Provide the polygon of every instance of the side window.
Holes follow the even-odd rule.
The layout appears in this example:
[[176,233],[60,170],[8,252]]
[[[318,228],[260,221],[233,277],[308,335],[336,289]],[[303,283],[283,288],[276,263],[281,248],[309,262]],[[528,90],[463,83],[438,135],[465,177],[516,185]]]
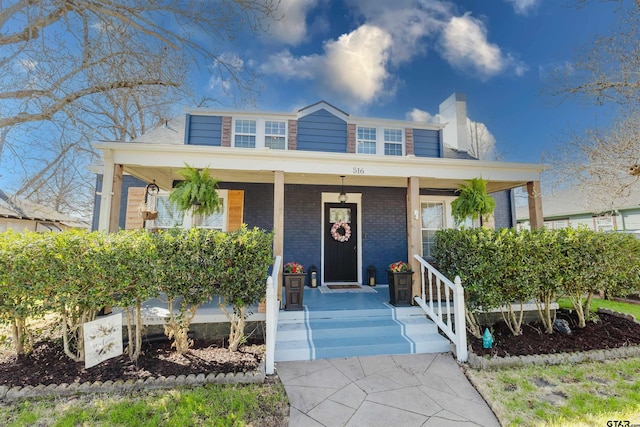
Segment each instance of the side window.
[[443,202],[422,202],[421,205],[422,231],[422,255],[424,259],[433,258],[433,252],[435,235],[437,231],[445,227],[445,207]]

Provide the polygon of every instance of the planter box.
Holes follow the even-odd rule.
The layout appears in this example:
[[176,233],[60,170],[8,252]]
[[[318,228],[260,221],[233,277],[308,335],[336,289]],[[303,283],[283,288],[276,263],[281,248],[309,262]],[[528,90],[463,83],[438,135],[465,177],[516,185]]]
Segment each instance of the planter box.
[[413,273],[412,271],[406,272],[393,272],[387,269],[389,285],[390,304],[397,306],[412,306],[412,277]]
[[283,273],[283,277],[285,292],[285,311],[303,310],[303,295],[306,277],[306,273]]

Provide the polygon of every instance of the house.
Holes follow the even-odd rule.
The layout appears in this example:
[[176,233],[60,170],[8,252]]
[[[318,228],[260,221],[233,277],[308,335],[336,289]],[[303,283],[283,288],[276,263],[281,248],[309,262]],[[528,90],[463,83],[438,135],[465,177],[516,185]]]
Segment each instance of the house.
[[[93,229],[108,231],[126,228],[206,227],[229,231],[245,225],[274,231],[274,257],[303,264],[309,271],[315,267],[319,288],[304,290],[304,311],[289,311],[273,316],[273,304],[267,302],[267,314],[253,320],[266,320],[267,334],[274,330],[272,318],[277,318],[277,337],[266,353],[275,348],[275,361],[362,355],[449,351],[449,342],[438,334],[438,326],[460,348],[459,359],[466,360],[466,337],[463,315],[445,314],[463,307],[461,285],[450,283],[455,289],[452,305],[439,304],[437,313],[429,309],[434,300],[422,293],[422,274],[413,274],[407,299],[418,305],[407,307],[390,306],[387,287],[358,287],[357,294],[335,292],[327,285],[388,283],[386,270],[392,262],[408,261],[415,273],[434,268],[423,260],[430,258],[436,230],[453,226],[451,203],[456,197],[456,189],[468,179],[483,177],[497,205],[494,217],[495,227],[513,227],[516,222],[513,189],[527,186],[531,226],[543,226],[540,193],[541,165],[476,160],[469,154],[470,140],[467,124],[465,95],[456,93],[440,104],[439,113],[446,123],[430,124],[381,118],[356,117],[324,101],[291,112],[192,110],[155,128],[131,142],[99,142],[94,146],[103,153],[103,164],[92,165],[97,176]],[[181,177],[179,172],[186,164],[199,169],[206,168],[218,179],[223,208],[221,212],[207,217],[177,215],[166,198]],[[276,296],[282,298],[281,281],[275,271]],[[157,211],[157,218],[143,221],[143,211]],[[216,312],[206,316],[202,310],[201,322],[214,321]],[[450,324],[453,316],[456,320],[455,332]],[[162,317],[152,321],[163,323]]]
[[60,231],[71,228],[80,228],[89,229],[90,225],[86,222],[65,214],[60,213],[46,206],[42,205],[23,199],[8,196],[4,191],[0,190],[0,232],[11,229],[17,232],[21,232],[25,230],[38,232],[47,231]]
[[[400,260],[409,261],[417,272],[420,268],[413,254],[430,257],[435,231],[453,226],[450,203],[455,199],[458,186],[468,179],[479,177],[488,180],[488,190],[497,200],[495,223],[496,227],[515,227],[515,209],[511,189],[527,186],[534,227],[542,219],[539,192],[541,165],[477,160],[468,154],[470,142],[466,121],[466,97],[456,92],[441,104],[439,113],[448,122],[439,124],[354,116],[324,101],[290,112],[193,110],[154,129],[131,142],[99,142],[94,146],[103,153],[104,164],[97,168],[96,198],[94,228],[113,231],[119,228],[157,228],[192,225],[229,230],[244,224],[274,231],[274,255],[281,255],[284,262],[295,261],[317,269],[319,283],[364,283],[369,266],[376,268],[376,283],[387,283],[385,270],[390,263]],[[220,195],[225,206],[222,212],[207,218],[187,217],[182,221],[167,202],[168,192],[181,178],[178,172],[186,164],[198,168],[208,168],[213,176],[220,180]],[[158,210],[158,219],[144,222],[139,214],[140,205],[145,203],[145,184],[154,183],[162,190],[155,196],[146,195],[146,203]],[[417,294],[420,279],[416,275],[413,289]]]
[[[640,238],[640,188],[632,188],[625,200],[619,200],[616,208],[597,209],[589,197],[580,186],[560,191],[547,196],[543,196],[543,222],[545,227],[549,229],[576,228],[582,225],[596,231],[617,231],[636,234]],[[529,228],[529,217],[525,207],[520,207],[516,209],[518,227]]]

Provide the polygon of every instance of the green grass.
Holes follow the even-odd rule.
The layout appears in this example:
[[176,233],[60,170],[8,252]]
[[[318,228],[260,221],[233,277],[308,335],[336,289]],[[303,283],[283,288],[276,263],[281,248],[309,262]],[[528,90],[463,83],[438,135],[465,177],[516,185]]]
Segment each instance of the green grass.
[[7,427],[40,426],[68,427],[77,426],[116,426],[139,427],[165,426],[169,427],[208,426],[222,427],[229,426],[262,425],[283,426],[288,412],[288,401],[283,387],[280,383],[255,385],[209,385],[193,389],[178,389],[144,392],[132,394],[101,394],[70,398],[45,399],[14,403],[0,406],[0,418]]
[[[640,320],[640,305],[602,299],[593,299],[591,305],[591,311],[596,312],[600,308],[604,308],[623,313],[632,315],[636,317],[636,319]],[[568,298],[559,298],[557,302],[561,308],[568,309],[574,309]]]
[[640,359],[629,359],[603,362],[593,362],[575,365],[539,366],[532,366],[494,371],[482,371],[468,370],[467,374],[483,396],[495,411],[502,425],[535,426],[543,425],[552,426],[576,426],[607,425],[608,420],[629,420],[631,425],[640,423]]

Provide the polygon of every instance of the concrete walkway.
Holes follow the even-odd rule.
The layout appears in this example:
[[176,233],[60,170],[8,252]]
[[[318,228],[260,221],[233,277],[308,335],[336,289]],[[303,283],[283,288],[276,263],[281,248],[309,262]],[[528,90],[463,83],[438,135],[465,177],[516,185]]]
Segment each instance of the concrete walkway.
[[287,362],[276,363],[277,373],[284,385],[291,405],[289,426],[294,427],[385,426],[407,427],[416,426],[499,426],[497,419],[486,403],[466,378],[450,353],[433,354],[391,355]]

